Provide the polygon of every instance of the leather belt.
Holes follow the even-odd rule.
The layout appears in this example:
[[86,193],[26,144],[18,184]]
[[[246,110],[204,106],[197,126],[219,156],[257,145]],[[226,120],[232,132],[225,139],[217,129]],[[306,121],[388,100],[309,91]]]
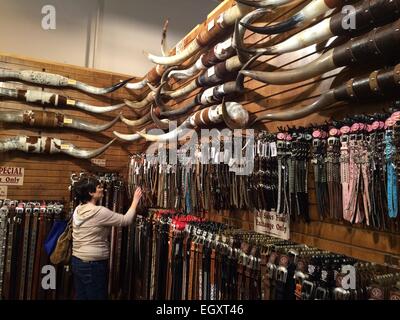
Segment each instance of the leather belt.
[[8,230],[9,208],[5,203],[0,209],[0,299],[4,299],[4,279],[6,251],[7,238]]

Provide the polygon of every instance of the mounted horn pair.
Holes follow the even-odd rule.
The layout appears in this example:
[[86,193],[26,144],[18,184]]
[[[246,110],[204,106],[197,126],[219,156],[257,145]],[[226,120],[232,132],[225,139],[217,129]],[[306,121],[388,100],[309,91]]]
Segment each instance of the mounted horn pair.
[[112,140],[105,145],[95,150],[86,150],[78,148],[72,144],[59,139],[43,136],[39,137],[19,136],[8,138],[0,140],[0,153],[18,150],[28,153],[51,154],[64,153],[76,158],[89,159],[99,155],[105,151],[116,139]]
[[[304,23],[309,22],[321,15],[328,13],[337,7],[342,7],[345,3],[350,3],[353,1],[339,0],[313,0],[306,6],[287,20],[278,23],[271,26],[259,27],[253,26],[247,23],[243,23],[244,27],[254,32],[264,34],[276,34],[286,32],[304,24]],[[238,0],[239,2],[248,3],[248,1]]]
[[114,135],[115,135],[122,140],[129,141],[135,141],[142,137],[149,141],[166,141],[170,139],[174,139],[180,136],[188,129],[192,129],[198,127],[200,128],[209,126],[220,123],[224,121],[233,128],[245,128],[249,120],[248,112],[239,104],[235,102],[229,102],[225,104],[224,102],[221,104],[212,106],[196,112],[190,116],[178,127],[174,130],[162,135],[150,135],[142,132],[138,132],[135,134],[124,134],[114,131]]
[[148,59],[154,63],[162,65],[178,65],[192,56],[202,49],[208,46],[212,40],[216,40],[217,37],[222,36],[225,31],[234,24],[235,20],[242,17],[250,11],[252,7],[238,3],[224,12],[217,18],[206,24],[203,24],[199,33],[193,41],[183,50],[179,53],[173,56],[163,57],[147,54]]
[[20,71],[12,70],[6,70],[2,69],[4,70],[0,70],[0,79],[15,79],[41,85],[46,85],[58,87],[70,87],[75,88],[88,93],[95,94],[104,94],[112,92],[122,87],[129,81],[133,79],[132,78],[122,81],[107,88],[100,88],[91,86],[77,80],[66,77],[56,74],[49,73],[30,70],[24,70]]
[[181,80],[187,79],[195,75],[200,71],[204,70],[213,66],[220,62],[227,60],[235,54],[235,50],[232,46],[232,39],[230,36],[228,39],[215,45],[215,46],[206,53],[202,54],[194,64],[189,68],[181,70],[171,71],[169,76]]
[[32,90],[25,90],[10,88],[6,88],[0,87],[0,97],[5,97],[29,103],[35,103],[40,104],[45,106],[64,107],[76,107],[85,111],[98,114],[103,113],[110,112],[122,108],[125,104],[125,103],[109,106],[97,106],[89,105],[85,103],[71,99],[65,96],[54,93],[44,91]]
[[[257,48],[249,47],[245,47],[243,41],[244,31],[239,36],[239,32],[235,31],[235,42],[238,50],[250,53],[262,53],[269,55],[280,54],[290,52],[304,48],[310,45],[323,42],[334,36],[353,36],[370,30],[374,27],[382,26],[399,18],[400,14],[400,0],[370,0],[366,1],[360,1],[353,6],[354,14],[352,18],[356,23],[355,29],[343,23],[348,18],[348,13],[341,11],[328,18],[323,20],[317,24],[298,33],[286,40],[275,45],[267,47],[262,43],[258,43]],[[269,12],[269,9],[258,9],[250,13],[241,19],[241,24],[246,25]]]
[[397,66],[386,69],[382,69],[371,72],[368,76],[363,76],[350,79],[345,83],[322,94],[319,99],[309,106],[300,108],[294,111],[286,110],[282,112],[270,113],[265,114],[252,119],[250,122],[250,126],[257,122],[264,120],[279,121],[286,121],[293,120],[305,117],[313,113],[326,109],[334,104],[334,103],[342,101],[369,101],[371,98],[376,99],[400,97],[400,64],[395,65]]
[[399,58],[400,52],[392,49],[400,45],[400,19],[392,23],[375,29],[364,35],[352,39],[344,44],[332,49],[328,51],[312,62],[302,67],[289,70],[269,72],[245,70],[240,71],[241,74],[262,82],[272,84],[288,84],[303,81],[340,67],[359,64],[371,64],[371,61],[377,61],[386,64],[391,62]]
[[113,120],[105,124],[101,125],[96,125],[73,117],[69,117],[61,113],[50,112],[46,111],[41,111],[27,110],[25,111],[0,111],[0,122],[11,123],[15,123],[22,124],[27,126],[36,127],[49,127],[53,128],[62,127],[71,128],[84,131],[91,132],[101,132],[110,128],[118,121],[120,117],[119,115]]

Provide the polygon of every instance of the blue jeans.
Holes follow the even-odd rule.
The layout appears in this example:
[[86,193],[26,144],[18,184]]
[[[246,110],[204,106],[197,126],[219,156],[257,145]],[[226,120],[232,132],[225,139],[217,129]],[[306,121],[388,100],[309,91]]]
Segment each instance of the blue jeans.
[[72,270],[74,279],[74,283],[76,295],[76,300],[106,300],[108,296],[108,260],[94,261],[86,262],[76,257],[72,256],[71,265],[72,263]]

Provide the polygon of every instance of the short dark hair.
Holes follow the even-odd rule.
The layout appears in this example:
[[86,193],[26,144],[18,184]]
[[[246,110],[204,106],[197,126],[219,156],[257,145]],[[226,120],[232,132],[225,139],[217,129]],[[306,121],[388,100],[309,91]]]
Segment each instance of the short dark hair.
[[96,192],[96,187],[101,184],[96,178],[92,177],[84,177],[86,178],[81,178],[74,186],[74,198],[75,198],[77,202],[84,204],[91,200],[92,198],[93,197],[89,194]]

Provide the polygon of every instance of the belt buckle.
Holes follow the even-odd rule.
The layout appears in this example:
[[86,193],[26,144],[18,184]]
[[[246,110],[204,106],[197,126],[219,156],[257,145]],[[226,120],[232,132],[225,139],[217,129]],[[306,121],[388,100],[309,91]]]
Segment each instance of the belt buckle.
[[319,139],[313,139],[312,144],[314,147],[317,147],[321,145],[321,140]]
[[315,300],[325,300],[327,299],[328,291],[326,288],[322,287],[317,287],[316,291],[315,292]]
[[8,206],[3,205],[0,209],[0,217],[5,218],[7,218],[9,210]]
[[267,267],[268,273],[269,278],[271,279],[275,278],[276,270],[276,265],[272,263],[267,263]]
[[311,296],[312,297],[315,285],[313,282],[306,280],[304,280],[302,285],[302,289],[301,296],[303,300],[311,300]]
[[298,284],[302,285],[305,279],[306,279],[306,275],[301,271],[296,271],[294,277],[296,285],[297,284]]
[[276,271],[276,280],[281,282],[286,283],[287,277],[287,272],[288,274],[287,268],[283,266],[279,266]]
[[349,291],[344,289],[340,287],[336,287],[333,291],[333,295],[335,300],[348,300],[350,296],[350,292]]
[[32,212],[32,206],[33,206],[32,202],[28,202],[25,207],[25,213],[27,214],[31,214]]

